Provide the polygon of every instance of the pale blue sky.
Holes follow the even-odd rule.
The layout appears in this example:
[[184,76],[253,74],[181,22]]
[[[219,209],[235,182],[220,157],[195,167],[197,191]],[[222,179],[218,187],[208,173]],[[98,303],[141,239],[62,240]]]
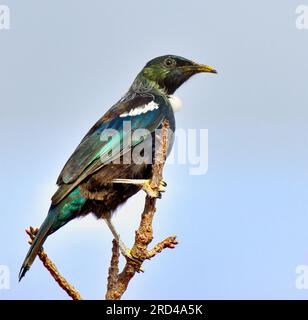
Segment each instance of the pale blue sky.
[[[71,1],[6,0],[1,2],[11,8],[11,30],[0,32],[0,108],[1,186],[0,263],[9,266],[11,271],[11,290],[0,290],[0,299],[67,299],[66,295],[54,282],[38,260],[20,284],[17,280],[18,271],[28,248],[24,228],[31,224],[37,227],[45,218],[58,173],[87,130],[127,89],[138,72],[149,59],[171,52],[216,67],[220,75],[199,75],[180,88],[177,94],[183,101],[183,110],[175,116],[178,128],[205,128],[209,130],[209,170],[205,176],[190,176],[186,165],[168,165],[164,173],[169,188],[159,203],[154,225],[155,241],[176,233],[180,243],[175,250],[163,253],[144,265],[145,273],[136,276],[125,295],[125,299],[231,299],[272,298],[308,299],[308,290],[297,290],[295,269],[298,264],[308,265],[308,184],[308,154],[307,141],[308,105],[307,74],[308,30],[298,30],[295,26],[297,4],[308,4],[307,0],[297,1],[174,1]],[[60,270],[85,298],[99,299],[104,296],[112,237],[104,223],[89,217],[68,224],[47,240],[45,248]],[[144,196],[140,194],[120,210],[115,221],[126,243],[132,243],[134,229],[138,223]]]

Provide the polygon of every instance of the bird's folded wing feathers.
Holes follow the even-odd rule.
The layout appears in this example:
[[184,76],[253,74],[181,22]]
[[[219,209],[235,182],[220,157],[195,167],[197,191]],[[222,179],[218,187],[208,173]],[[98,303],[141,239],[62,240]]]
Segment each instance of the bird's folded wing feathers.
[[[124,111],[120,104],[113,107],[113,117],[106,120],[106,116],[100,119],[85,137],[70,158],[64,167],[57,181],[59,188],[52,198],[52,203],[57,204],[72,190],[83,180],[97,171],[112,160],[116,159],[127,152],[133,147],[139,144],[140,140],[132,141],[130,146],[127,145],[123,147],[123,141],[127,134],[131,134],[135,130],[140,128],[148,130],[149,134],[155,131],[161,124],[165,116],[165,110],[167,109],[160,104],[155,107],[147,107],[149,103],[155,103],[147,98],[142,99],[138,98],[137,105],[134,99],[130,100],[131,108],[126,106],[125,110],[130,110],[133,112]],[[123,125],[124,121],[130,121],[131,129],[132,132],[123,131]],[[110,140],[108,137],[112,132],[118,132]],[[112,159],[108,156],[112,150]],[[119,151],[115,154],[113,154],[115,150]],[[111,131],[107,129],[112,129],[117,131]]]

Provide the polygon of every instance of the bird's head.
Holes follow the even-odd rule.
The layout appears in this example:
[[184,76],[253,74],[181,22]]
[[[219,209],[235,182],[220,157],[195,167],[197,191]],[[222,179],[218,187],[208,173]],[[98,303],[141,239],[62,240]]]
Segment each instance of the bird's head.
[[209,66],[201,64],[196,63],[192,61],[182,57],[173,55],[166,55],[155,58],[148,62],[139,75],[143,77],[152,82],[155,82],[158,87],[164,90],[168,94],[172,94],[186,81],[192,76],[198,73],[206,72],[211,73],[218,73],[215,69]]

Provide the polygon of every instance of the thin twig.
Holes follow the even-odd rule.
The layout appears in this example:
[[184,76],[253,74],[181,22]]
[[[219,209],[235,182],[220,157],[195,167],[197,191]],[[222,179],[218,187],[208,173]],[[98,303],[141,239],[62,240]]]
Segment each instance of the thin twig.
[[[82,298],[78,292],[73,286],[69,284],[65,278],[60,274],[55,265],[48,257],[47,255],[42,248],[38,254],[39,257],[45,267],[50,273],[51,275],[62,289],[74,300],[82,300]],[[38,228],[34,229],[34,228],[30,226],[30,228],[25,232],[30,236],[31,240],[29,242],[30,245],[38,232]]]
[[[145,260],[150,259],[166,248],[174,248],[177,243],[176,236],[169,237],[155,246],[152,250],[148,251],[147,248],[153,238],[153,230],[152,225],[153,219],[156,209],[156,199],[146,196],[145,204],[143,212],[141,216],[141,221],[138,229],[135,234],[135,242],[131,250],[131,254],[134,260],[128,259],[122,272],[118,275],[116,283],[113,278],[112,271],[118,268],[118,261],[114,259],[111,260],[111,265],[109,269],[109,273],[106,297],[106,299],[113,300],[120,300],[127,288],[129,283],[136,273],[142,271],[141,265]],[[160,140],[160,146],[155,149],[159,151],[155,154],[155,163],[153,164],[151,186],[154,190],[158,190],[160,184],[162,180],[162,175],[167,153],[167,144],[169,124],[166,120],[162,126],[162,132]]]
[[178,243],[176,236],[170,236],[161,242],[155,245],[153,249],[148,251],[148,255],[147,259],[150,259],[157,255],[158,253],[162,252],[163,249],[168,248],[173,249]]
[[116,291],[117,288],[116,287],[118,279],[119,271],[118,265],[119,263],[119,255],[120,255],[119,251],[119,247],[117,242],[114,238],[113,242],[112,251],[112,256],[109,269],[108,284],[108,286],[106,295],[106,299],[108,300],[110,299],[109,294],[111,292]]

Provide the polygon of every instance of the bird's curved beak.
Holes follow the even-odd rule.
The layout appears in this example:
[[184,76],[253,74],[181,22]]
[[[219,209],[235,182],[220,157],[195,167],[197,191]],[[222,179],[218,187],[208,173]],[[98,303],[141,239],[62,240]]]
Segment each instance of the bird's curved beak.
[[187,66],[183,67],[185,73],[190,74],[205,73],[212,73],[216,74],[218,73],[215,68],[212,67],[207,65],[200,64],[194,63],[193,65],[189,66]]
[[217,73],[216,69],[212,68],[214,67],[208,66],[209,65],[196,64],[196,69],[198,73],[204,72],[217,74]]

